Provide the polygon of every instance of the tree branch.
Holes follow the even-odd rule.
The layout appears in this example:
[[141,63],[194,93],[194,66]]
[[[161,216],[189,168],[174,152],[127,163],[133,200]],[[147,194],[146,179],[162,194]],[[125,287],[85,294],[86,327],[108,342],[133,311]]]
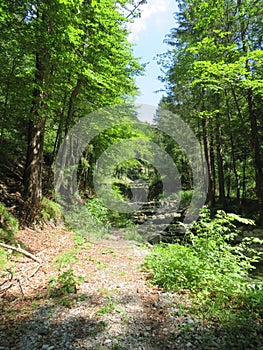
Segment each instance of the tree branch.
[[6,249],[10,249],[18,252],[26,256],[39,263],[40,265],[42,262],[43,261],[32,254],[25,250],[20,247],[16,247],[2,243],[0,243],[0,246]]

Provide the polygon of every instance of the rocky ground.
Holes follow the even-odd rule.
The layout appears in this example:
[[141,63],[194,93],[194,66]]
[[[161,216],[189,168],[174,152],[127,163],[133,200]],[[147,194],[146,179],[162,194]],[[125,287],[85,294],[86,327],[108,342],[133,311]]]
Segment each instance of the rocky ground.
[[[205,343],[203,340],[210,328],[204,322],[193,318],[184,310],[189,302],[183,294],[179,296],[149,285],[146,273],[142,271],[141,264],[151,249],[134,242],[125,240],[121,232],[114,232],[106,239],[91,243],[77,242],[73,233],[56,229],[46,229],[41,231],[25,230],[19,231],[17,237],[23,247],[40,260],[38,262],[26,256],[12,254],[12,263],[7,274],[2,275],[0,282],[1,301],[0,350],[61,350],[80,350],[89,349],[96,350],[119,349],[123,350],[206,349],[227,349],[224,345],[223,336],[219,342],[215,336],[208,336]],[[53,281],[58,281],[58,276],[70,268],[74,269],[74,276],[82,276],[75,290],[69,294],[61,292],[61,285],[54,283],[53,288],[49,281],[51,276]],[[234,346],[233,349],[243,349]]]

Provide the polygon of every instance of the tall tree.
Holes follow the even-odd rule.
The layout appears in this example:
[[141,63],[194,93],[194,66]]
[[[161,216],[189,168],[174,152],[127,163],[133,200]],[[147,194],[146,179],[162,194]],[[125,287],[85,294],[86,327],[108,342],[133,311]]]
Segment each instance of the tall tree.
[[[167,85],[170,107],[173,103],[173,109],[195,129],[199,129],[197,133],[201,138],[200,123],[202,126],[202,140],[210,177],[209,196],[211,203],[217,194],[224,206],[226,189],[229,196],[234,193],[240,198],[240,186],[242,182],[243,198],[248,194],[248,186],[252,200],[255,187],[259,206],[260,220],[262,224],[262,182],[262,150],[260,146],[262,139],[262,133],[260,127],[260,110],[262,106],[262,42],[261,38],[262,30],[258,20],[262,14],[262,2],[241,0],[193,1],[184,0],[178,1],[179,11],[177,15],[178,26],[172,29],[167,41],[171,48],[169,52],[161,57],[160,62],[166,70],[166,74],[163,78]],[[254,180],[246,176],[254,171]],[[254,170],[250,165],[252,160],[254,164]],[[166,104],[166,99],[161,103]]]
[[[134,1],[124,1],[117,3],[112,0],[90,1],[48,0],[16,1],[7,1],[2,5],[0,15],[1,45],[6,56],[1,56],[3,65],[1,77],[6,89],[0,88],[1,100],[4,96],[4,103],[0,105],[2,114],[1,129],[1,139],[10,142],[10,129],[7,123],[9,119],[13,123],[21,136],[25,138],[25,125],[27,125],[27,148],[24,175],[24,181],[26,205],[26,220],[32,220],[41,202],[43,194],[42,189],[43,151],[52,149],[52,144],[56,143],[54,151],[58,148],[60,140],[64,137],[70,127],[81,117],[102,106],[119,103],[135,95],[136,91],[134,76],[141,73],[141,67],[133,56],[131,46],[127,41],[128,32],[125,25],[129,20],[126,15],[122,14],[121,8]],[[14,113],[14,103],[17,108]],[[7,68],[5,72],[3,67]]]

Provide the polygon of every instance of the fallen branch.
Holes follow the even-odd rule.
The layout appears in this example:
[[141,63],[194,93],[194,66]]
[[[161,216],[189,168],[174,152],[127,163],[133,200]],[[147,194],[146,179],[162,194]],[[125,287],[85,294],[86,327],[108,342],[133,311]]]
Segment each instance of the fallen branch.
[[0,287],[0,294],[1,294],[5,293],[8,289],[12,287],[13,283],[13,274],[11,270],[12,269],[8,269],[9,274],[8,279],[1,283],[0,286],[1,287],[5,285],[5,284],[9,282],[9,285],[1,289]]
[[39,270],[42,266],[43,265],[38,265],[37,268],[32,272],[34,273],[30,273],[32,274],[26,279],[28,280],[34,276]]
[[20,291],[22,295],[23,300],[25,297],[24,291],[20,280],[19,278],[15,279],[17,280],[19,285]]
[[10,249],[18,252],[26,256],[39,263],[40,264],[42,264],[42,260],[38,258],[32,254],[25,250],[20,247],[16,247],[2,243],[0,243],[0,246],[6,249]]

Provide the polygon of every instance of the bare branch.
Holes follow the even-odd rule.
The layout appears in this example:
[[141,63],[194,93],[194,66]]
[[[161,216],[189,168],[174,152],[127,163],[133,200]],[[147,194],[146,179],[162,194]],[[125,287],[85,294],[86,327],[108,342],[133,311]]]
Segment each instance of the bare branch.
[[25,250],[20,247],[16,247],[2,243],[0,243],[0,246],[6,249],[10,249],[18,252],[26,256],[39,263],[40,264],[42,264],[42,260],[38,258],[32,254]]

